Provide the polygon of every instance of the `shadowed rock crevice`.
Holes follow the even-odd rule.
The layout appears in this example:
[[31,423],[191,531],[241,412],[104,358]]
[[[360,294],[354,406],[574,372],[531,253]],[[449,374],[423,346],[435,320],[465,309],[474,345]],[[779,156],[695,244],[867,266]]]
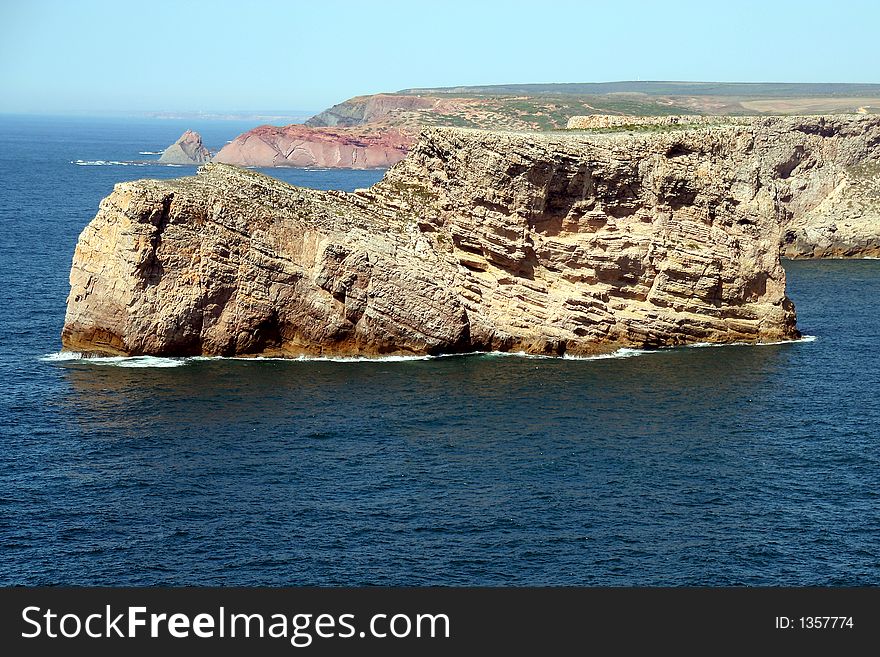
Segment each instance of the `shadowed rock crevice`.
[[800,165],[804,158],[805,154],[804,148],[797,145],[789,158],[775,167],[777,176],[781,179],[785,179],[789,178],[794,170]]
[[170,221],[170,207],[173,200],[173,193],[162,199],[161,207],[158,211],[158,217],[150,216],[149,223],[155,226],[149,240],[150,246],[138,268],[141,273],[144,287],[157,284],[161,279],[164,272],[164,267],[159,257],[158,252],[161,245],[162,235]]

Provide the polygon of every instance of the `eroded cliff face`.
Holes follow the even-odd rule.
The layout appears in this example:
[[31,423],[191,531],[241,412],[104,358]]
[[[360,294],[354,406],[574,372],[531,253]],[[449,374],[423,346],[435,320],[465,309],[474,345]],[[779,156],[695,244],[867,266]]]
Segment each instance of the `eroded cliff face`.
[[456,268],[432,251],[429,244],[402,215],[385,217],[354,195],[295,188],[272,178],[226,165],[209,164],[195,178],[122,183],[102,202],[97,216],[82,233],[75,252],[68,309],[62,337],[65,348],[92,353],[177,355],[218,354],[417,353],[458,349],[468,344],[466,311],[450,289]]
[[807,119],[764,119],[752,126],[729,125],[645,134],[520,134],[444,129],[427,130],[406,160],[394,167],[378,185],[355,194],[298,189],[262,175],[223,165],[207,165],[196,177],[167,181],[119,183],[79,239],[71,272],[71,290],[62,341],[67,349],[94,353],[180,355],[410,354],[502,350],[547,354],[589,354],[626,346],[660,346],[702,342],[778,340],[797,337],[794,309],[785,295],[785,275],[779,261],[780,217],[798,216],[828,194],[822,169],[849,166],[876,156],[875,125]]
[[[880,160],[869,158],[855,164],[837,168],[822,186],[823,194],[817,194],[806,207],[800,208],[784,219],[781,246],[783,256],[789,258],[853,258],[880,257]],[[880,142],[876,134],[873,138],[875,152]]]
[[347,127],[363,125],[386,117],[390,114],[404,112],[409,110],[428,109],[438,103],[438,99],[415,96],[404,96],[397,94],[378,94],[374,95],[355,97],[334,106],[312,117],[304,124],[313,127]]
[[[781,230],[780,250],[783,256],[789,258],[855,258],[880,256],[880,116],[835,115],[808,117],[787,117],[677,116],[649,117],[596,115],[571,117],[568,129],[661,131],[679,128],[686,130],[702,126],[719,127],[726,125],[736,126],[755,135],[753,159],[762,166],[762,184],[773,184]],[[732,162],[742,161],[749,153],[733,154]]]
[[403,159],[413,142],[413,137],[396,129],[391,129],[380,131],[363,128],[322,128],[299,125],[290,125],[284,127],[260,126],[238,136],[218,152],[213,161],[241,166],[268,167],[286,166],[295,167],[352,168],[356,169],[389,167]]

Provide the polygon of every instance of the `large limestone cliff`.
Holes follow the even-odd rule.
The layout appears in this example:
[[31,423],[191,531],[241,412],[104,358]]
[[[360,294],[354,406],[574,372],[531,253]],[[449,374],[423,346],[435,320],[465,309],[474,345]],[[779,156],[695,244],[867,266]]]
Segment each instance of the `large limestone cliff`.
[[876,152],[880,145],[880,138],[875,131],[873,138],[875,157],[855,164],[838,168],[829,176],[824,186],[828,193],[815,198],[812,203],[787,217],[784,223],[781,246],[783,256],[790,258],[851,258],[880,257],[880,162],[876,157]]
[[703,126],[736,125],[753,133],[759,141],[757,153],[765,160],[777,162],[774,183],[778,194],[779,218],[782,229],[780,247],[783,256],[789,258],[817,258],[880,257],[880,116],[863,117],[848,115],[779,118],[753,117],[677,115],[658,117],[594,115],[572,117],[568,122],[568,129],[626,131],[647,131],[683,130]]
[[836,186],[822,173],[875,160],[879,133],[877,119],[767,118],[750,125],[726,125],[652,133],[522,134],[446,129],[427,130],[406,160],[394,167],[378,185],[355,194],[298,189],[256,173],[216,164],[205,166],[195,178],[119,183],[80,237],[74,257],[63,342],[66,349],[108,354],[343,354],[434,353],[497,349],[549,354],[587,354],[623,346],[657,346],[707,342],[776,340],[797,337],[794,309],[785,294],[785,275],[779,260],[780,222],[812,211]]

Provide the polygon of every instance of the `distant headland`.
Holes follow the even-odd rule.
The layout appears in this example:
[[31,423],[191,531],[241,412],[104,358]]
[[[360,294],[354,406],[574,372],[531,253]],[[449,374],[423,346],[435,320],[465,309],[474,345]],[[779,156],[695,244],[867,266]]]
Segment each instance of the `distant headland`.
[[563,130],[573,116],[605,115],[614,116],[653,116],[688,115],[739,116],[880,113],[880,84],[724,83],[702,82],[613,82],[609,83],[532,84],[411,89],[351,98],[298,123],[284,125],[261,125],[242,134],[221,149],[214,161],[242,166],[269,167],[278,166],[360,168],[385,168],[403,159],[423,129],[433,127],[463,127],[494,130],[527,131]]

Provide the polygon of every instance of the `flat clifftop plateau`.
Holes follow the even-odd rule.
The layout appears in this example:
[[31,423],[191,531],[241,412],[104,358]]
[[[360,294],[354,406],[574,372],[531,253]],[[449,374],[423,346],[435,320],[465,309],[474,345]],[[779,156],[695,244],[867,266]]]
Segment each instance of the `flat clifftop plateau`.
[[186,130],[177,141],[166,149],[160,157],[159,162],[165,164],[177,164],[182,165],[203,164],[207,162],[211,159],[211,153],[203,144],[202,139],[200,134],[190,130]]
[[379,184],[354,194],[299,189],[256,173],[218,164],[205,165],[194,178],[119,183],[79,238],[70,275],[71,287],[62,339],[65,348],[89,353],[178,355],[431,354],[486,350],[519,351],[540,354],[591,354],[623,346],[654,347],[703,342],[761,341],[797,338],[794,308],[785,293],[785,275],[779,260],[780,221],[799,217],[834,186],[823,175],[876,162],[880,117],[763,118],[747,125],[704,126],[656,132],[560,133],[508,133],[442,128],[425,131],[406,159],[391,169]]
[[614,115],[592,114],[594,115],[574,116],[567,121],[566,129],[573,130],[577,129],[588,130],[634,128],[663,127],[679,127],[705,125],[736,124],[749,124],[754,120],[750,117],[740,117],[709,115],[678,115],[656,116]]
[[379,131],[353,128],[313,128],[301,125],[291,125],[283,127],[268,126],[258,127],[240,135],[218,152],[213,161],[241,166],[272,167],[279,166],[345,168],[386,168],[402,160],[413,141],[412,136],[395,129]]

